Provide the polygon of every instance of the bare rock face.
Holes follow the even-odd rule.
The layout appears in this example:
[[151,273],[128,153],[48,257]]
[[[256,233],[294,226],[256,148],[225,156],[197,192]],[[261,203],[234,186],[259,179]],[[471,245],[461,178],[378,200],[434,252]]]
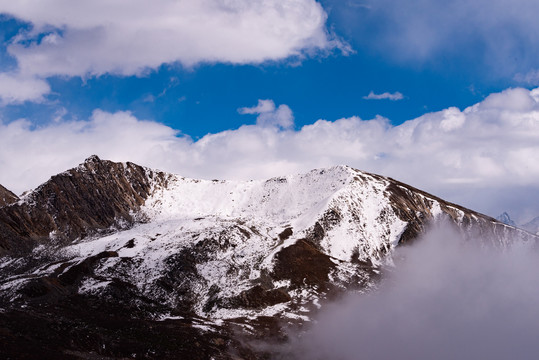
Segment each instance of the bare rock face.
[[0,208],[14,203],[18,201],[19,199],[17,196],[7,189],[1,185],[0,186]]
[[134,222],[133,215],[145,201],[155,184],[165,181],[165,175],[160,172],[155,172],[131,163],[117,163],[102,160],[93,155],[76,168],[54,176],[48,181],[22,198],[18,203],[11,201],[11,205],[0,208],[0,253],[19,252],[26,250],[37,244],[53,240],[62,243],[110,228],[122,229],[127,227]]

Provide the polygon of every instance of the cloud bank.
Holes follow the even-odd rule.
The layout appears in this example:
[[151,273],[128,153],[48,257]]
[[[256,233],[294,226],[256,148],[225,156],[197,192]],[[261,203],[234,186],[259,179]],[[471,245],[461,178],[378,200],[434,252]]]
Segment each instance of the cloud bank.
[[256,63],[303,55],[308,52],[329,50],[338,47],[347,47],[341,41],[329,35],[325,26],[327,15],[321,5],[314,0],[291,0],[284,2],[276,0],[238,0],[234,1],[212,0],[186,1],[164,0],[88,0],[77,1],[54,0],[44,0],[39,2],[17,1],[0,1],[0,12],[32,24],[32,30],[18,34],[8,47],[8,52],[16,58],[21,74],[43,77],[58,75],[78,76],[99,75],[110,73],[124,75],[139,74],[149,68],[154,69],[163,64],[178,62],[188,67],[201,62],[222,62],[239,64]]
[[539,350],[536,335],[539,331],[539,310],[536,305],[539,300],[539,254],[536,248],[522,244],[515,244],[512,248],[503,250],[480,246],[482,239],[467,242],[460,240],[458,235],[450,230],[442,227],[431,230],[423,239],[410,247],[396,250],[396,267],[389,269],[390,275],[381,283],[381,288],[369,294],[354,294],[337,303],[323,307],[317,322],[289,346],[296,357],[289,355],[283,358],[306,359],[339,359],[343,360],[364,359],[466,359],[535,359]]
[[257,125],[246,125],[236,129],[208,135],[196,141],[160,123],[138,119],[128,112],[109,113],[97,110],[89,120],[57,121],[41,127],[33,127],[29,121],[21,120],[0,125],[0,183],[18,193],[36,186],[54,174],[76,165],[92,153],[115,161],[130,161],[191,177],[237,179],[265,178],[339,164],[345,164],[367,171],[392,177],[450,200],[494,216],[506,210],[520,223],[539,215],[539,204],[534,200],[539,193],[539,89],[531,90],[517,88],[490,95],[483,101],[463,110],[452,108],[428,114],[393,127],[389,120],[381,117],[368,120],[352,117],[334,121],[320,120],[294,131],[291,109],[282,104],[278,106],[269,100],[261,100],[256,107],[240,109],[240,112],[258,115]]

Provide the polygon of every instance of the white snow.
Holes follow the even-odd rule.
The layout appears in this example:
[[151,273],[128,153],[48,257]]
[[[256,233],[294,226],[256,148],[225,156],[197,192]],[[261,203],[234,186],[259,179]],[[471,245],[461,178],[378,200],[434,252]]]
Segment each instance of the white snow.
[[[288,302],[267,307],[262,310],[234,309],[214,309],[203,311],[204,305],[210,297],[209,288],[217,286],[220,290],[219,297],[233,297],[250,288],[263,271],[271,272],[275,255],[283,248],[294,244],[297,240],[311,235],[317,223],[324,227],[325,235],[319,245],[337,265],[336,271],[329,276],[338,284],[344,283],[359,271],[350,261],[354,255],[359,260],[380,264],[396,245],[407,224],[398,218],[392,207],[386,191],[389,182],[386,178],[372,176],[345,166],[336,166],[331,168],[314,170],[305,174],[274,178],[264,181],[218,181],[190,179],[168,173],[165,183],[153,182],[151,195],[135,218],[147,220],[131,228],[105,236],[85,239],[62,249],[65,254],[72,254],[72,266],[88,257],[107,251],[115,251],[119,256],[100,259],[95,274],[103,279],[110,279],[111,274],[122,277],[150,297],[157,297],[154,283],[165,273],[167,259],[186,248],[198,245],[205,246],[211,241],[213,248],[207,260],[196,262],[196,269],[200,278],[192,285],[198,297],[196,311],[200,316],[221,319],[267,315],[296,316],[303,319],[304,315],[289,313]],[[305,288],[289,292],[294,302],[302,304],[309,302],[319,307],[318,293],[312,289]],[[106,288],[111,282],[86,279],[78,291],[82,293],[94,293]],[[293,235],[282,242],[278,236],[287,228],[292,228]],[[275,288],[289,288],[290,281],[274,282]],[[132,265],[126,270],[121,269],[124,258],[132,259]],[[431,212],[435,217],[442,211],[435,201]],[[173,306],[176,299],[171,297],[161,301]],[[37,272],[52,272],[55,268],[51,267]],[[153,171],[147,170],[150,179]]]
[[95,279],[91,278],[86,278],[81,285],[78,290],[79,294],[95,294],[105,287],[111,282],[110,280],[104,281],[99,281]]

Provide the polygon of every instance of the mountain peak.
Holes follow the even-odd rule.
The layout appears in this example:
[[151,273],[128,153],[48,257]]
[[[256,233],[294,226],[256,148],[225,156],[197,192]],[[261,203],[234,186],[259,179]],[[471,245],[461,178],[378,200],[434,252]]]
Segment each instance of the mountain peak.
[[[85,237],[97,232],[125,228],[134,223],[134,214],[143,204],[156,184],[160,183],[165,175],[131,163],[124,164],[101,159],[94,154],[77,167],[56,175],[22,198],[20,202],[11,201],[11,206],[1,207],[0,218],[10,220],[0,224],[0,246],[9,251],[18,249],[22,250],[33,242],[43,243],[52,238],[64,242]],[[9,224],[19,224],[14,226]]]
[[85,159],[84,163],[89,163],[100,162],[102,161],[98,156],[94,154],[95,155],[92,155]]
[[0,207],[2,207],[16,202],[20,199],[17,196],[6,188],[1,185],[0,186]]
[[[78,325],[82,313],[84,327],[92,337],[103,332],[97,327],[92,328],[97,307],[102,314],[115,314],[119,320],[130,325],[134,316],[152,325],[136,327],[150,329],[165,325],[165,333],[170,337],[170,324],[180,324],[183,339],[190,330],[195,344],[214,337],[213,344],[229,344],[233,336],[228,331],[242,325],[258,338],[284,333],[277,323],[302,324],[309,320],[321,303],[346,291],[360,291],[374,287],[384,275],[381,265],[391,261],[393,250],[397,245],[410,243],[423,234],[430,222],[451,221],[463,234],[478,235],[502,244],[519,239],[536,239],[533,235],[441,199],[393,179],[361,171],[342,165],[312,170],[306,173],[251,181],[197,180],[151,170],[131,163],[118,163],[91,156],[83,164],[55,176],[18,202],[0,208],[0,260],[3,252],[17,260],[1,267],[0,315],[23,306],[34,314],[49,313],[51,325],[41,328],[64,329],[67,321],[75,323],[67,314],[75,313]],[[183,352],[172,357],[200,358]],[[141,339],[164,338],[155,332],[155,336],[136,336]],[[58,330],[55,335],[65,338],[65,331]],[[64,309],[55,304],[66,304]]]
[[521,225],[522,228],[531,233],[535,234],[539,234],[539,217],[535,217],[535,218],[525,224]]
[[512,220],[510,216],[507,212],[503,212],[503,213],[499,215],[496,219],[501,222],[508,225],[512,226],[516,226],[516,223]]

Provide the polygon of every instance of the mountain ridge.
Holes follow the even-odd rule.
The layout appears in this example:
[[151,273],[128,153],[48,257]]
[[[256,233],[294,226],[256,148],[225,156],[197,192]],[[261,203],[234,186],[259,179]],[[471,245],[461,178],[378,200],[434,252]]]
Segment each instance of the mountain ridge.
[[6,188],[4,186],[0,185],[0,208],[4,206],[12,204],[18,201],[20,199],[15,194]]
[[53,239],[64,243],[100,230],[104,230],[110,227],[123,228],[133,223],[132,212],[138,210],[149,194],[152,180],[159,182],[164,173],[155,172],[132,163],[115,163],[100,159],[95,155],[88,158],[79,166],[54,176],[44,183],[7,206],[0,208],[0,234],[0,253],[27,251],[40,242]]
[[[98,304],[103,308],[119,308],[126,323],[134,316],[152,324],[162,321],[189,323],[189,335],[198,338],[204,334],[224,339],[238,351],[247,349],[236,341],[233,329],[238,329],[252,337],[284,337],[282,323],[300,325],[309,321],[321,304],[347,291],[367,291],[376,285],[382,275],[382,265],[390,263],[393,250],[400,245],[413,243],[433,221],[445,221],[468,237],[481,236],[502,247],[517,240],[538,240],[530,234],[392,179],[343,166],[312,170],[308,173],[248,181],[198,180],[149,169],[130,163],[115,163],[92,156],[79,166],[57,175],[13,204],[0,208],[0,229],[7,226],[20,238],[10,239],[0,231],[1,243],[10,245],[0,262],[1,283],[0,308],[8,309],[8,313],[23,308],[73,310],[68,304]],[[17,240],[26,243],[24,256],[17,255]],[[27,230],[43,217],[48,222],[32,232]],[[218,351],[225,359],[231,356],[222,345]],[[95,324],[89,327],[98,332],[100,328]],[[21,221],[21,230],[15,227]]]
[[533,234],[538,235],[539,235],[539,217],[535,217],[535,218],[528,222],[520,226],[523,229],[528,231]]

